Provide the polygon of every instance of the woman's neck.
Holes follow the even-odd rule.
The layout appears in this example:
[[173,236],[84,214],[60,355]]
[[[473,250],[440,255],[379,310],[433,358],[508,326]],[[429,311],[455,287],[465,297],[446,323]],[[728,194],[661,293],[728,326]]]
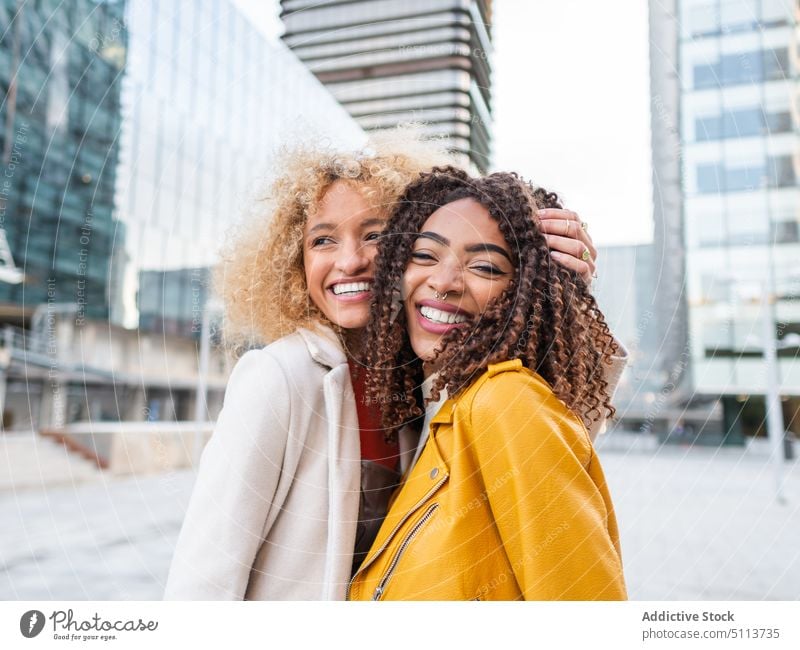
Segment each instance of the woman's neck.
[[358,361],[363,360],[366,340],[366,328],[361,328],[357,329],[342,329],[342,339],[346,355],[351,359]]
[[430,377],[439,372],[440,368],[435,360],[430,362],[423,361],[422,366],[423,377],[426,381]]

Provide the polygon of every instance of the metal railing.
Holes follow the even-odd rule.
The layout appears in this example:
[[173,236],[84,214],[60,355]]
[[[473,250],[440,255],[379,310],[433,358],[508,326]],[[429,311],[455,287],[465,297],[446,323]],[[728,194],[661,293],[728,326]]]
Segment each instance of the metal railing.
[[0,337],[0,348],[38,353],[45,355],[48,353],[46,340],[42,337],[33,333],[32,331],[21,327],[10,325],[4,325]]

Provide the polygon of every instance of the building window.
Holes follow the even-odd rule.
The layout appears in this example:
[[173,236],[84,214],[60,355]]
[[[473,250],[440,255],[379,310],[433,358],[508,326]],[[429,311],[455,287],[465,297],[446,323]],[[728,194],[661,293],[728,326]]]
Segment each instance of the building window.
[[771,223],[771,241],[777,244],[784,243],[795,243],[800,241],[800,229],[797,221],[780,221]]
[[719,115],[697,118],[695,119],[695,141],[704,141],[717,140],[723,137],[723,133],[722,129],[721,120]]
[[708,141],[721,139],[738,138],[791,132],[793,130],[791,114],[789,111],[765,113],[761,107],[755,108],[726,111],[722,116],[718,115],[701,117],[695,120],[695,141]]
[[764,121],[763,113],[758,108],[749,110],[727,111],[723,113],[723,138],[729,138],[744,137],[763,134],[764,128]]
[[721,85],[719,64],[703,64],[694,66],[694,71],[693,76],[695,89],[715,88]]
[[723,185],[720,173],[720,166],[715,163],[709,164],[697,164],[697,187],[699,193],[718,193],[723,191]]
[[767,182],[769,187],[791,187],[796,185],[796,176],[793,157],[789,155],[785,156],[778,156],[769,158],[766,171],[767,177]]
[[779,80],[788,78],[790,75],[790,68],[787,47],[774,50],[768,50],[763,52],[763,58],[764,80]]
[[764,57],[761,51],[745,52],[730,55],[726,55],[721,58],[721,85],[732,85],[754,83],[764,78],[763,69],[763,63]]
[[698,89],[754,83],[765,81],[785,79],[790,76],[790,68],[787,48],[743,52],[722,56],[719,63],[695,65],[693,69],[694,88]]
[[770,157],[766,163],[754,163],[749,165],[728,167],[716,163],[698,164],[696,168],[697,190],[699,194],[710,193],[748,191],[766,187],[776,188],[796,186],[797,178],[792,155]]
[[724,190],[729,192],[734,191],[751,191],[762,186],[764,177],[764,165],[757,164],[739,167],[726,168],[724,175]]

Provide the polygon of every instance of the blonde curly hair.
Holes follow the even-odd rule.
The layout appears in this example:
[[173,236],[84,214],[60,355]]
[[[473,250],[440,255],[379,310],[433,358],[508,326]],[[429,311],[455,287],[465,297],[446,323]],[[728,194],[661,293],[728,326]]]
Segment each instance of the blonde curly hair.
[[446,140],[423,139],[418,127],[405,126],[372,135],[365,148],[359,151],[344,152],[325,145],[303,145],[281,152],[274,163],[281,171],[247,219],[231,230],[220,252],[220,262],[214,271],[214,287],[224,306],[223,340],[232,347],[242,349],[268,343],[291,333],[302,327],[312,328],[319,323],[337,329],[311,301],[306,283],[303,256],[303,232],[308,216],[314,213],[328,188],[337,180],[346,180],[382,215],[387,217],[394,204],[409,183],[417,179],[421,173],[435,166],[454,162],[446,150]]

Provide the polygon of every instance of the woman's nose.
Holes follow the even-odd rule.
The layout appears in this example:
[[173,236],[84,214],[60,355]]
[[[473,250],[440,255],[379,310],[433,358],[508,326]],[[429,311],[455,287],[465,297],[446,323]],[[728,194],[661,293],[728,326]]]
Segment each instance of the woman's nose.
[[369,266],[370,260],[367,254],[366,247],[359,242],[347,246],[342,249],[341,253],[337,258],[337,268],[342,272],[348,275],[354,275],[365,270]]
[[461,265],[451,264],[443,265],[439,268],[430,276],[428,284],[432,289],[438,293],[443,294],[450,292],[462,293],[464,288],[463,270]]

